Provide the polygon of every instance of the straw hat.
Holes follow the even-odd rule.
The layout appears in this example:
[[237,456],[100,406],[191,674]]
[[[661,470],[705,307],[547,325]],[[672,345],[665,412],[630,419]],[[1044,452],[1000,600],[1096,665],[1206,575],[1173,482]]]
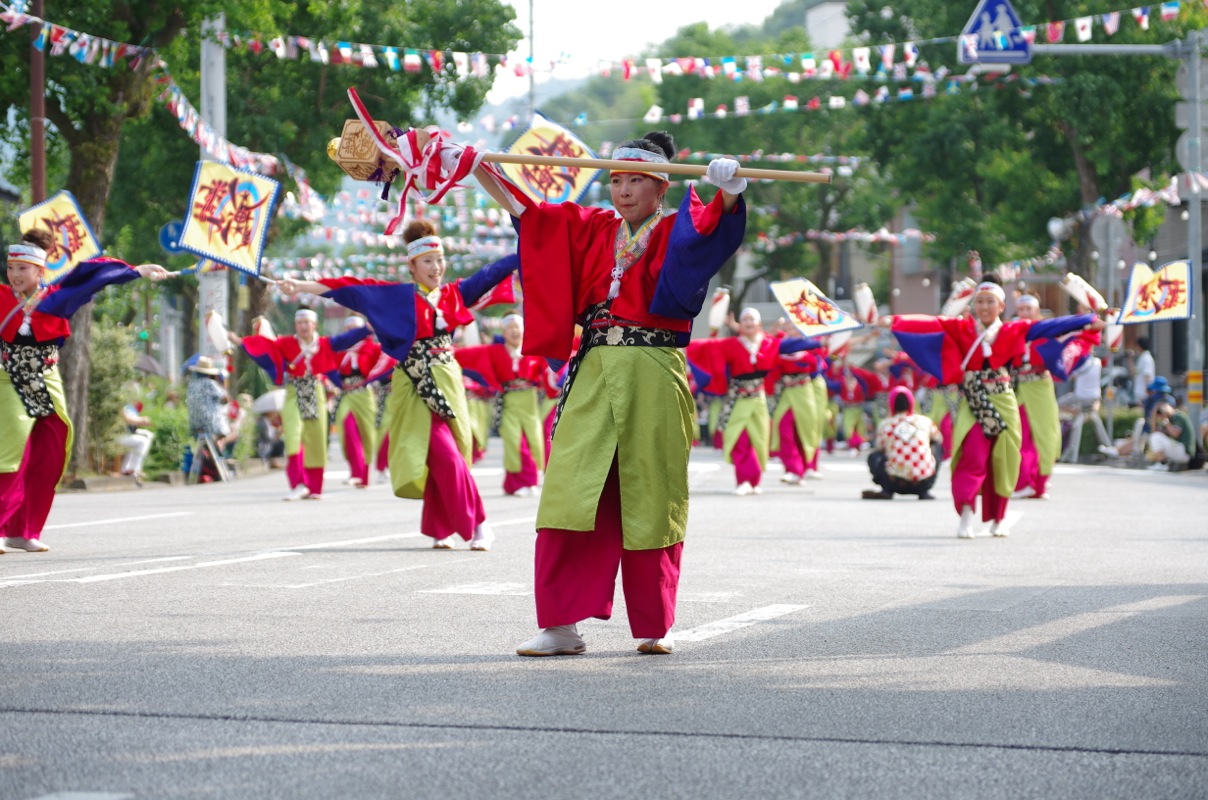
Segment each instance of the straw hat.
[[217,376],[221,374],[221,368],[214,360],[206,356],[200,356],[197,360],[195,364],[189,366],[189,370],[200,374],[212,376]]

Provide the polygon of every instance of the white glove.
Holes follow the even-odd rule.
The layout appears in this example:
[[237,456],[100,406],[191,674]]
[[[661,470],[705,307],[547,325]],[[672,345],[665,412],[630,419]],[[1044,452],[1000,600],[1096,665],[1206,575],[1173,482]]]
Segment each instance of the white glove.
[[740,166],[738,161],[728,158],[719,158],[711,161],[707,168],[705,179],[722,190],[731,194],[740,194],[747,188],[747,179],[734,176]]
[[453,173],[457,168],[465,149],[462,145],[453,143],[443,143],[439,152],[443,172],[447,174]]

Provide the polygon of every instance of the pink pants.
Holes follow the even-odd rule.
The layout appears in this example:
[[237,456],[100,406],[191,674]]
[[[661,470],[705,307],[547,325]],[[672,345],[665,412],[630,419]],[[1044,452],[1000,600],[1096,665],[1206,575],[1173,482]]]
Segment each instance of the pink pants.
[[939,425],[942,436],[943,446],[943,455],[944,459],[950,459],[952,454],[953,446],[953,415],[950,413],[944,416]]
[[513,494],[520,489],[538,486],[538,470],[527,441],[527,437],[522,434],[520,438],[520,452],[521,468],[519,472],[506,472],[503,484],[503,491],[507,494]]
[[786,473],[800,477],[804,474],[807,468],[804,458],[803,447],[798,437],[795,423],[794,412],[790,410],[782,416],[779,426],[780,445],[779,456],[784,466]]
[[1016,487],[1016,492],[1030,486],[1034,489],[1036,495],[1043,495],[1047,487],[1048,476],[1040,474],[1039,467],[1039,455],[1033,439],[1026,409],[1022,404],[1020,410],[1022,422],[1022,433],[1021,464],[1019,477]]
[[854,449],[858,450],[865,440],[857,431],[852,431],[849,435],[847,441],[850,449]]
[[965,506],[976,509],[978,494],[982,496],[982,521],[1001,521],[1005,516],[1008,499],[999,496],[994,490],[994,475],[991,455],[993,442],[987,438],[980,425],[975,424],[962,441],[960,459],[952,468],[952,490],[955,508],[959,514]]
[[298,453],[287,457],[286,468],[286,476],[291,488],[295,488],[300,485],[305,485],[312,495],[321,495],[323,486],[325,467],[308,468],[304,466],[304,449],[300,448]]
[[812,458],[805,466],[807,471],[811,471],[818,472],[818,462],[821,448],[816,449]]
[[0,534],[7,538],[39,539],[55,498],[56,487],[65,467],[68,426],[57,416],[53,415],[35,420],[21,462],[16,472],[0,473]]
[[546,415],[543,423],[543,427],[545,438],[545,460],[547,466],[552,446],[552,439],[554,427],[554,420],[556,413],[556,407]]
[[353,414],[347,414],[344,421],[344,443],[345,457],[349,464],[351,478],[359,479],[363,485],[369,485],[369,466],[365,460],[363,443],[361,437],[359,427]]
[[536,540],[535,563],[535,594],[538,626],[543,628],[573,624],[588,618],[611,619],[616,577],[619,568],[631,632],[635,638],[663,638],[674,624],[682,542],[665,548],[649,550],[624,550],[623,545],[618,470],[615,460],[601,494],[594,531],[540,529]]
[[735,471],[736,486],[746,482],[754,486],[759,486],[762,475],[762,471],[759,460],[751,443],[747,432],[743,430],[731,451],[731,458]]
[[375,466],[378,471],[383,471],[388,468],[389,446],[389,435],[385,434],[377,453]]
[[471,539],[475,528],[485,520],[485,510],[476,484],[451,432],[444,420],[433,414],[427,456],[428,477],[424,489],[423,507],[421,517],[421,533],[438,540],[457,534],[467,541]]

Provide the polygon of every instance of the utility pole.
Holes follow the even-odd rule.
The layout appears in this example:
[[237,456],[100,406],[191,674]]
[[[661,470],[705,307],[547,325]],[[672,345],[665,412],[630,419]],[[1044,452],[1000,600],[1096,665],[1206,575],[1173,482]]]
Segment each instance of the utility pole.
[[529,34],[528,36],[530,45],[529,60],[529,100],[528,104],[529,108],[528,119],[530,123],[535,119],[535,56],[534,33],[534,0],[529,0]]
[[[225,49],[217,37],[225,30],[225,18],[220,14],[202,23],[201,68],[201,116],[219,136],[226,137]],[[207,313],[212,311],[218,314],[226,325],[229,319],[228,273],[224,270],[216,270],[198,274],[199,288],[198,354],[219,360],[224,351],[218,350],[207,335],[205,324]],[[203,148],[201,152],[201,160],[214,160]]]
[[1203,113],[1204,91],[1201,54],[1202,34],[1199,30],[1189,33],[1184,54],[1189,86],[1186,98],[1190,104],[1190,125],[1188,145],[1188,163],[1183,165],[1187,171],[1191,198],[1188,223],[1188,245],[1191,280],[1190,284],[1192,311],[1188,327],[1189,338],[1187,384],[1187,405],[1194,438],[1198,439],[1203,395],[1204,335],[1202,241],[1202,195],[1196,175],[1204,171],[1203,128],[1206,122]]
[[[31,199],[33,205],[46,200],[45,126],[45,53],[32,45],[41,34],[43,29],[40,24],[30,27],[31,42],[30,53],[30,126],[31,176]],[[31,14],[39,19],[45,19],[43,0],[32,0]]]

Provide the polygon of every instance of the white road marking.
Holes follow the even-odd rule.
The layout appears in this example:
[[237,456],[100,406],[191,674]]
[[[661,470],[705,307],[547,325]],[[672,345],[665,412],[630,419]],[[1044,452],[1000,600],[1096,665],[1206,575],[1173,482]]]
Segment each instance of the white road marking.
[[476,478],[489,477],[496,477],[502,475],[505,471],[501,468],[496,468],[476,467],[471,469],[472,476]]
[[720,465],[716,463],[691,463],[690,461],[688,470],[690,474],[696,472],[703,473],[714,472],[720,470]]
[[1163,595],[1132,603],[1124,604],[1085,613],[1062,617],[1056,620],[983,640],[948,651],[949,653],[961,655],[995,653],[1016,653],[1025,652],[1098,628],[1146,613],[1152,613],[1203,600],[1204,595]]
[[[93,570],[97,569],[97,567],[86,567],[72,569],[8,576],[8,580],[23,580],[31,578]],[[169,561],[187,560],[193,556],[176,556],[172,557],[160,558],[142,560],[123,564],[113,565],[119,567],[125,567],[148,563],[159,563]]]
[[62,582],[90,583],[174,572],[194,569],[198,569],[240,563],[300,555],[300,553],[285,551],[276,551],[237,558],[213,561],[175,567],[170,567],[107,574],[71,579]]
[[526,584],[518,583],[472,583],[458,585],[441,589],[423,590],[416,593],[434,593],[457,594],[488,595],[524,596],[533,594],[532,590],[528,588]]
[[866,459],[853,459],[848,463],[844,463],[826,462],[825,467],[826,471],[841,472],[863,472],[867,473],[869,469],[867,465]]
[[52,530],[108,524],[168,518],[192,515],[194,511],[182,511],[180,512],[174,512],[141,516],[90,521],[86,522],[51,525],[45,526],[43,530]]
[[[75,578],[55,579],[42,576],[86,571],[85,568],[7,577],[0,584],[1,588],[51,582],[93,583],[154,575],[285,557],[301,555],[301,551],[327,549],[355,545],[422,537],[420,531],[307,544],[281,548],[240,557],[164,568],[126,571]],[[418,567],[409,567],[381,573],[371,573],[304,584],[286,584],[283,588],[303,588],[329,582],[351,580],[430,566],[426,564]],[[535,517],[520,517],[490,523],[496,528],[515,525],[530,524],[535,521]],[[189,559],[201,556],[176,556],[132,562],[127,565]],[[172,516],[176,514],[152,516]],[[180,512],[190,514],[194,512]]]
[[375,577],[445,565],[451,563],[458,563],[464,561],[478,560],[477,557],[446,560],[420,565],[411,566],[373,573],[367,573],[321,580],[307,583],[295,584],[261,584],[239,583],[223,583],[218,585],[227,586],[236,586],[246,588],[269,588],[292,589],[303,589],[332,583],[363,579],[364,578]]
[[739,596],[740,592],[728,591],[722,591],[720,592],[679,592],[677,598],[678,602],[701,602],[714,603],[727,602],[732,600]]
[[683,631],[673,632],[673,638],[678,641],[700,641],[783,616],[810,607],[806,605],[774,604],[750,611]]
[[121,794],[106,792],[57,792],[53,794],[45,795],[35,798],[31,800],[127,800],[136,796],[129,794]]

